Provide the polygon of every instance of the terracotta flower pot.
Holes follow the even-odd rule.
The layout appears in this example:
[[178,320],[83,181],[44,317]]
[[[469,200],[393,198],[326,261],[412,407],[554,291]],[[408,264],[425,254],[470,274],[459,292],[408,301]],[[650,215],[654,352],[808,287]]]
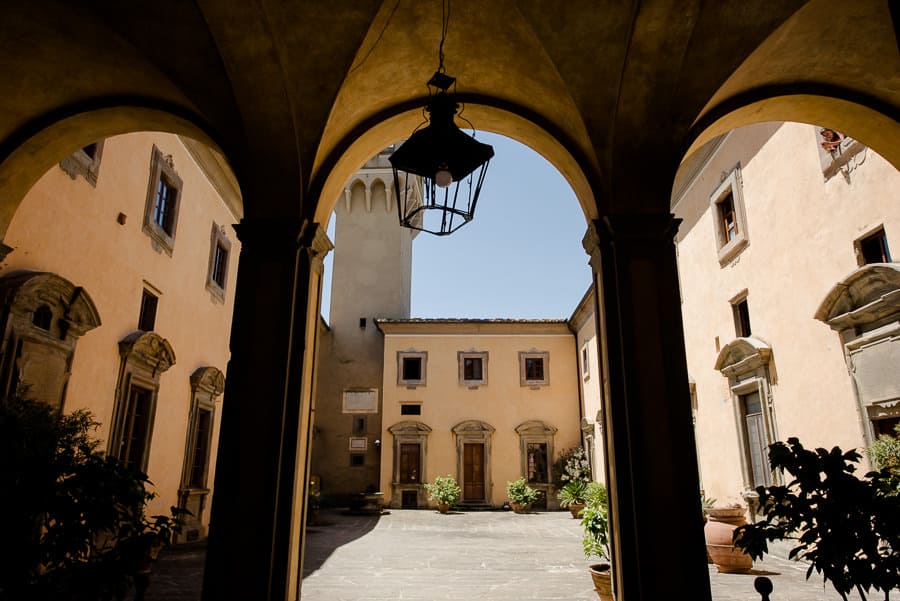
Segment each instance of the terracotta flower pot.
[[602,601],[613,601],[611,578],[611,564],[608,562],[593,564],[589,565],[589,569],[594,585],[595,590]]
[[733,546],[733,531],[739,526],[747,523],[743,507],[730,507],[728,508],[715,508],[708,510],[708,520],[704,528],[708,556],[716,566],[719,572],[728,573],[748,573],[752,568],[752,558],[741,550]]
[[442,502],[438,502],[438,509],[441,514],[447,514],[450,506],[449,503]]
[[512,501],[511,500],[510,505],[515,513],[522,514],[527,513],[530,506],[528,505],[522,504]]
[[584,509],[585,505],[584,503],[571,503],[567,506],[573,518],[579,518],[582,510]]

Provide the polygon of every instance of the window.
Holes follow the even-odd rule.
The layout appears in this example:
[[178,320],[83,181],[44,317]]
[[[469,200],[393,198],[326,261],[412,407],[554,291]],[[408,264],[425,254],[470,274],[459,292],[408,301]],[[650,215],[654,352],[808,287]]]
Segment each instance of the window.
[[[425,506],[427,495],[423,484],[429,480],[425,471],[428,465],[427,456],[427,438],[431,431],[430,427],[418,421],[406,420],[394,424],[387,428],[393,439],[390,452],[392,458],[391,499],[391,507],[399,507],[405,496],[407,506]],[[410,502],[413,494],[415,494],[416,504]]]
[[359,317],[359,328],[362,329],[366,329],[367,325],[367,320],[365,317],[361,317],[360,319]]
[[740,166],[736,166],[711,195],[710,201],[715,229],[715,236],[719,263],[723,266],[732,260],[749,243],[742,191],[742,183],[740,171]]
[[855,243],[855,249],[859,266],[874,263],[886,263],[891,262],[891,258],[884,229],[880,226],[877,230],[859,239]]
[[413,351],[402,351],[398,353],[398,385],[407,387],[424,386],[426,382],[427,352]]
[[91,186],[96,186],[97,182],[104,143],[102,140],[83,147],[64,159],[60,163],[60,168],[74,180],[81,175]]
[[177,223],[177,219],[181,201],[182,182],[174,167],[174,162],[171,155],[165,155],[154,145],[151,157],[150,178],[144,216],[144,230],[151,238],[156,249],[164,251],[171,255],[173,249]]
[[742,293],[737,300],[732,300],[732,307],[735,330],[736,337],[747,337],[751,335],[751,331],[748,305],[746,293]]
[[359,467],[364,466],[365,458],[364,454],[354,453],[350,453],[350,465],[353,467]]
[[402,403],[401,406],[401,415],[421,415],[421,404],[415,403]]
[[224,293],[226,285],[231,244],[225,234],[224,228],[213,223],[212,229],[209,265],[207,283],[207,289],[219,300],[224,301]]
[[735,420],[737,444],[740,454],[744,488],[749,489],[773,484],[779,477],[768,468],[768,445],[778,437],[774,414],[770,374],[772,355],[771,347],[758,339],[739,337],[725,346],[719,354],[715,366],[728,380]]
[[585,381],[590,378],[590,369],[589,356],[588,343],[585,343],[581,350],[581,359],[582,375]]
[[526,478],[528,482],[536,482],[545,483],[549,481],[548,465],[547,448],[547,444],[542,442],[529,442],[527,445],[527,465]]
[[487,384],[487,369],[488,353],[484,352],[479,352],[471,351],[469,352],[458,352],[459,374],[459,379],[460,383],[473,388]]
[[533,387],[538,386],[545,386],[549,384],[549,369],[548,365],[549,357],[549,353],[537,351],[519,352],[520,362],[520,385]]
[[[122,362],[116,387],[116,399],[107,451],[110,456],[118,458],[125,466],[143,471],[147,469],[160,377],[175,361],[174,352],[169,342],[152,332],[136,331],[119,341],[119,350]],[[189,478],[193,455],[190,450],[182,472],[182,482]]]
[[143,289],[138,324],[138,329],[145,332],[152,332],[155,328],[155,320],[157,311],[158,297],[146,289]]
[[212,425],[212,411],[208,409],[202,408],[198,410],[196,421],[196,431],[190,475],[188,483],[189,487],[194,488],[206,488],[206,475],[209,459],[210,441],[210,437]]
[[367,431],[367,420],[365,415],[355,415],[352,419],[352,436],[365,436]]
[[154,410],[153,405],[153,391],[137,386],[131,386],[128,392],[118,452],[116,454],[121,463],[127,468],[142,471],[146,469]]

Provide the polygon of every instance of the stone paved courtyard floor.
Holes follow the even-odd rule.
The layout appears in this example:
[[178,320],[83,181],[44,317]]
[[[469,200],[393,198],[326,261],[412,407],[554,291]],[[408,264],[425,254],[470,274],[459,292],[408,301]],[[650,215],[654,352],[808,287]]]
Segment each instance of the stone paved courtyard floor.
[[[323,511],[318,522],[308,528],[302,596],[303,601],[368,601],[403,600],[435,601],[540,600],[597,601],[587,569],[589,562],[582,554],[580,524],[566,512],[546,512],[523,515],[506,512],[460,512],[445,516],[429,510],[393,510],[381,516],[352,516]],[[767,575],[775,585],[771,601],[838,601],[840,597],[814,573],[809,581],[805,580],[806,565],[787,560],[784,548],[756,563],[752,574],[721,574],[708,566],[714,601],[752,601],[761,599],[752,587],[756,575]],[[203,552],[202,546],[169,549],[156,565],[147,601],[198,601]],[[690,592],[673,591],[673,599],[692,599]],[[872,600],[883,597],[873,593]]]

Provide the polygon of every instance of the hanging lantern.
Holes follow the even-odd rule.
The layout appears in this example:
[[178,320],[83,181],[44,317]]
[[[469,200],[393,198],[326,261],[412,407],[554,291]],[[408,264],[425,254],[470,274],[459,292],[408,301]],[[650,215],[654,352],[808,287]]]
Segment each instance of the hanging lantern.
[[[403,226],[441,236],[450,234],[472,220],[488,164],[494,154],[493,147],[474,140],[474,133],[470,135],[460,130],[454,121],[459,105],[448,90],[457,80],[444,72],[443,50],[449,19],[449,0],[443,2],[442,36],[439,48],[439,67],[428,83],[430,98],[425,108],[428,118],[389,158],[393,168],[395,198],[397,198],[399,222]],[[418,194],[417,177],[422,179],[423,197]]]

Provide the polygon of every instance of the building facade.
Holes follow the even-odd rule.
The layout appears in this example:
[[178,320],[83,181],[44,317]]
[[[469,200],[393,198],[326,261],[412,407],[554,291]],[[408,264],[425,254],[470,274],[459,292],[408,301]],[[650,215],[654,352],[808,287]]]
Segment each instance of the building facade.
[[208,523],[230,331],[239,243],[231,226],[240,219],[240,194],[220,158],[192,140],[163,133],[137,133],[109,138],[86,146],[46,173],[24,198],[4,238],[8,251],[0,267],[0,291],[4,313],[0,371],[5,395],[25,385],[26,395],[67,411],[87,408],[101,425],[96,433],[107,453],[148,474],[155,497],[147,511],[165,514],[173,504],[192,511],[183,536],[187,540],[205,536]]
[[538,507],[558,508],[552,465],[559,452],[581,444],[578,393],[578,366],[573,335],[566,320],[520,320],[416,319],[408,320],[377,320],[378,329],[384,334],[383,418],[381,454],[381,488],[390,507],[415,507],[436,506],[423,487],[437,476],[453,475],[463,491],[459,506],[474,508],[500,507],[507,501],[506,484],[523,476],[541,497]]
[[881,157],[852,138],[821,126],[778,122],[742,127],[711,142],[683,166],[673,192],[673,210],[683,221],[676,237],[687,360],[695,409],[695,426],[703,490],[721,502],[740,500],[753,488],[779,481],[768,467],[767,444],[795,436],[807,447],[865,448],[881,433],[891,434],[900,417],[900,268],[891,253],[900,231],[900,173]]

